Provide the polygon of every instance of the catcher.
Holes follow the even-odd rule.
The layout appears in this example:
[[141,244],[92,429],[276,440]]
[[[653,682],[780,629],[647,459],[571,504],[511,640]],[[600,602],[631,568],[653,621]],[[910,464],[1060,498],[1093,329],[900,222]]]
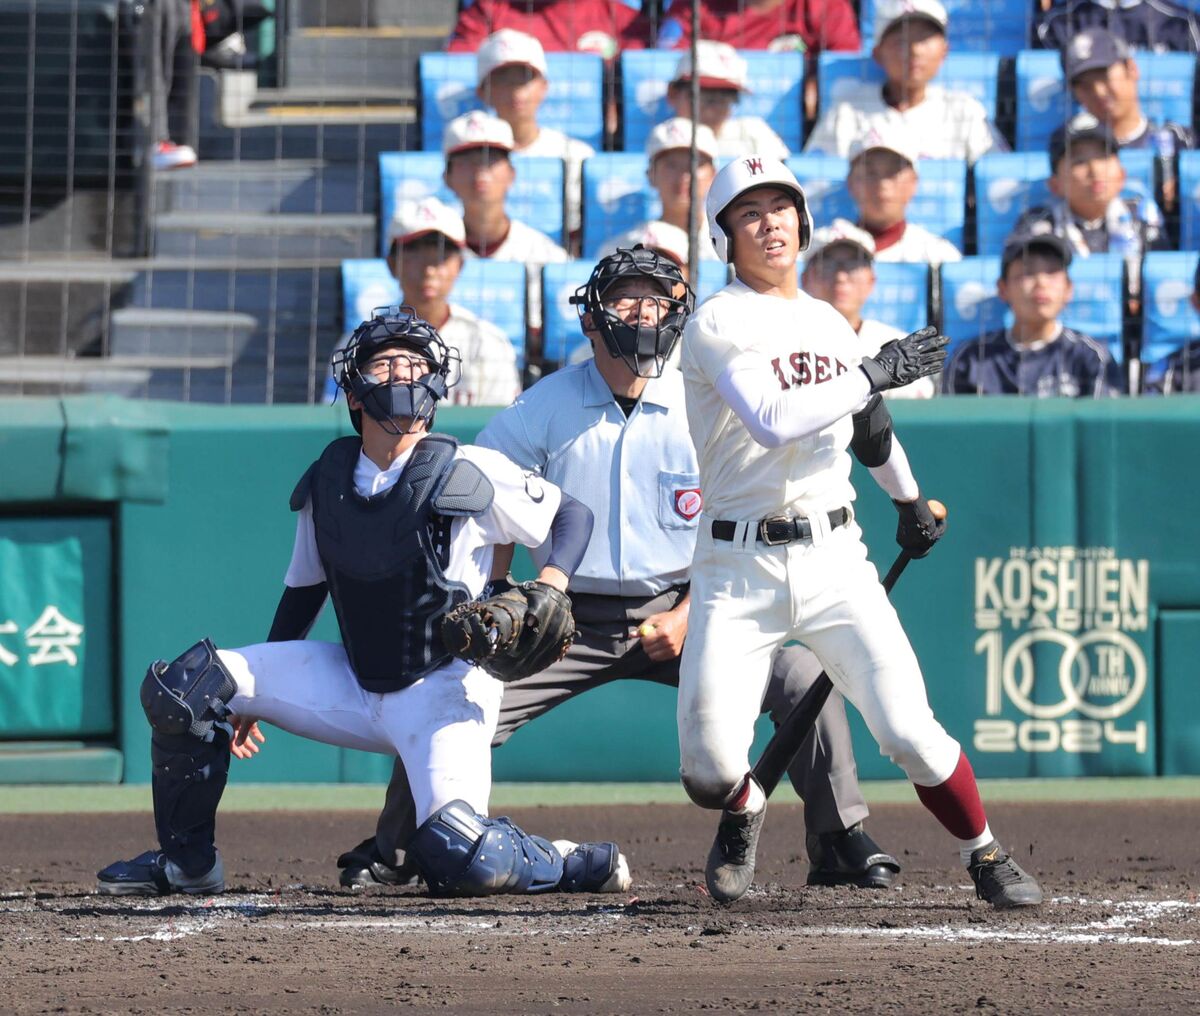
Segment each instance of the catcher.
[[[688,574],[702,501],[696,462],[684,412],[682,376],[673,368],[665,369],[694,301],[676,263],[638,245],[603,258],[573,298],[595,358],[561,369],[533,386],[491,421],[477,439],[591,504],[597,520],[589,547],[569,586],[579,637],[563,660],[530,677],[509,670],[506,683],[494,744],[499,745],[529,721],[574,696],[616,680],[639,679],[677,686],[680,651],[688,628]],[[789,775],[805,804],[811,884],[887,887],[894,881],[900,865],[878,847],[861,827],[868,811],[859,790],[844,705],[837,695],[831,698]],[[376,835],[339,857],[342,885],[404,884],[418,873],[412,838],[419,815],[402,758],[397,761]],[[795,645],[778,653],[763,707],[781,721],[816,678],[821,668],[810,652]],[[486,655],[494,635],[470,617],[454,640]],[[534,560],[544,567],[549,548],[535,549]]]
[[[503,686],[481,668],[451,656],[439,632],[444,615],[480,594],[490,572],[495,546],[516,542],[545,548],[539,578],[505,597],[504,606],[518,605],[511,637],[490,648],[493,661],[513,652],[526,661],[561,656],[573,633],[564,588],[584,554],[593,526],[588,508],[495,452],[428,433],[437,406],[455,381],[457,353],[443,343],[435,329],[406,308],[389,308],[358,327],[334,366],[360,437],[334,440],[303,476],[290,499],[298,518],[293,554],[268,643],[224,651],[203,640],[171,662],[150,666],[140,696],[152,730],[153,800],[159,847],[99,871],[99,892],[109,894],[217,893],[224,889],[223,866],[214,843],[215,814],[228,774],[231,736],[243,741],[257,718],[328,744],[401,756],[407,766],[418,825],[408,853],[435,894],[472,896],[550,891],[621,891],[629,885],[628,866],[614,843],[552,842],[526,834],[507,819],[487,817],[491,747]],[[327,596],[332,599],[344,644],[303,641]]]

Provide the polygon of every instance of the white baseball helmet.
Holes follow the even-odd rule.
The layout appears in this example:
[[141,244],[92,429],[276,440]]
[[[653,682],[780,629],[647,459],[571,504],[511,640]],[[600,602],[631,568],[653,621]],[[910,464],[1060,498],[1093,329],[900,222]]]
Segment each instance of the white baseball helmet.
[[719,258],[726,263],[730,263],[729,237],[718,221],[718,216],[741,194],[750,189],[762,186],[776,186],[794,193],[800,221],[799,251],[803,252],[808,248],[813,232],[813,223],[803,188],[795,176],[782,161],[768,156],[754,154],[735,158],[715,175],[706,198],[706,210],[712,243]]

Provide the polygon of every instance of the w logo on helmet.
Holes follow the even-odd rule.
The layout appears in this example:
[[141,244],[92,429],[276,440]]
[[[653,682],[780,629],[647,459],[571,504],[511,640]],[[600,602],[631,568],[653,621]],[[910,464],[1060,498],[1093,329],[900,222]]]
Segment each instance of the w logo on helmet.
[[757,157],[745,159],[744,163],[751,175],[756,175],[763,172],[762,158]]

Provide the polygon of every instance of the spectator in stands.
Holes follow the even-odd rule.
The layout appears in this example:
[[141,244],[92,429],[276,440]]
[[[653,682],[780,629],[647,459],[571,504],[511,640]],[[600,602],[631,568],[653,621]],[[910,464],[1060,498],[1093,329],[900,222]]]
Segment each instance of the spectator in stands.
[[[646,230],[663,222],[687,234],[690,193],[690,153],[692,121],[681,118],[674,118],[655,126],[648,137],[646,149],[649,160],[647,174],[650,184],[658,194],[662,205],[661,220],[651,220],[607,241],[603,246],[603,252],[610,252],[620,247],[630,248],[642,240]],[[707,238],[707,227],[703,212],[704,201],[716,172],[715,165],[719,149],[716,137],[708,127],[699,124],[696,131],[699,160],[697,178],[697,198],[700,209],[700,227],[704,241],[700,246],[700,258],[716,260],[716,254]]]
[[[1185,393],[1200,393],[1200,340],[1195,340],[1182,347],[1151,368],[1147,376],[1146,391],[1164,394]],[[1190,297],[1192,312],[1200,315],[1200,264],[1198,264],[1193,284],[1193,291]]]
[[987,151],[1007,150],[1007,145],[988,120],[983,104],[969,94],[930,83],[940,70],[949,48],[945,32],[949,17],[939,0],[879,0],[876,10],[875,40],[872,55],[887,77],[883,85],[864,81],[825,111],[806,144],[805,151],[847,155],[853,142],[874,128],[906,133],[917,156],[928,158],[961,158],[973,163]]
[[1157,51],[1200,52],[1200,19],[1193,10],[1169,0],[1069,0],[1054,5],[1040,15],[1034,29],[1034,44],[1037,48],[1066,50],[1072,39],[1087,30],[1096,27],[1105,28],[1135,48]]
[[204,27],[198,12],[190,0],[155,0],[149,7],[156,35],[150,50],[151,73],[154,80],[151,93],[151,124],[155,140],[151,163],[155,170],[164,171],[196,165],[197,157],[194,148],[187,143],[193,132],[193,111],[198,58],[205,45]]
[[942,377],[942,392],[953,394],[1064,396],[1107,396],[1121,392],[1121,377],[1104,345],[1061,324],[1060,315],[1074,294],[1067,270],[1072,258],[1071,245],[1052,233],[1012,237],[1006,245],[1001,258],[1001,275],[997,285],[999,297],[1012,311],[1013,325],[958,344],[948,357]]
[[481,100],[491,106],[512,129],[514,140],[514,151],[523,155],[557,158],[564,160],[566,196],[565,213],[567,230],[574,242],[581,226],[581,180],[583,160],[596,153],[590,146],[555,129],[538,126],[538,113],[548,93],[547,64],[542,46],[533,36],[510,29],[503,29],[487,38],[477,53],[477,91]]
[[[813,57],[826,50],[857,51],[862,46],[854,9],[848,0],[700,0],[700,30],[702,39],[721,42],[739,49],[803,52]],[[658,34],[657,47],[665,49],[690,47],[691,39],[691,13],[689,4],[678,2],[669,7]]]
[[912,262],[936,264],[961,260],[961,253],[951,242],[905,219],[907,208],[916,193],[918,182],[916,159],[905,137],[893,129],[874,129],[851,144],[847,187],[859,211],[859,226],[872,236],[874,244],[873,257],[880,262]]
[[[724,43],[701,40],[697,46],[697,58],[700,83],[700,122],[712,130],[717,138],[720,156],[733,156],[756,153],[784,160],[790,154],[786,145],[775,131],[760,117],[732,115],[741,94],[748,92],[747,63],[734,48]],[[692,77],[691,54],[689,50],[681,58],[668,88],[667,101],[679,118],[691,119],[691,87]]]
[[569,260],[565,250],[544,234],[508,216],[504,203],[515,179],[515,171],[509,157],[514,147],[512,128],[503,120],[477,109],[450,121],[443,132],[443,149],[446,159],[444,181],[462,203],[465,234],[465,256],[489,257],[499,261],[521,262],[527,266],[529,282],[529,323],[535,339],[541,327],[540,270],[544,264]]
[[[887,342],[905,337],[903,331],[876,319],[864,319],[862,311],[875,286],[875,242],[870,233],[839,217],[828,226],[815,230],[808,250],[801,278],[802,288],[812,297],[828,302],[847,320],[862,342],[862,356],[874,355]],[[932,378],[926,377],[900,388],[884,392],[886,398],[930,398],[936,389]]]
[[610,63],[622,49],[646,49],[650,40],[650,20],[620,0],[475,0],[463,7],[446,48],[451,52],[476,52],[488,36],[503,29],[512,29],[534,36],[546,51],[595,53]]
[[1176,156],[1179,151],[1194,148],[1194,137],[1189,129],[1175,122],[1151,123],[1143,113],[1138,94],[1139,68],[1130,47],[1120,38],[1104,28],[1092,28],[1074,37],[1062,53],[1064,75],[1075,98],[1096,119],[1110,127],[1119,148],[1152,149],[1156,151],[1160,165],[1164,199],[1168,208],[1174,208],[1176,196]]
[[[1121,197],[1127,176],[1117,154],[1118,146],[1111,128],[1088,113],[1081,113],[1052,134],[1049,145],[1052,174],[1047,183],[1053,196],[1047,204],[1028,210],[1018,221],[1014,234],[1051,232],[1065,240],[1077,256],[1110,251],[1123,254],[1133,269],[1145,251],[1167,247],[1161,211],[1150,195]],[[1136,278],[1130,281],[1136,293]]]

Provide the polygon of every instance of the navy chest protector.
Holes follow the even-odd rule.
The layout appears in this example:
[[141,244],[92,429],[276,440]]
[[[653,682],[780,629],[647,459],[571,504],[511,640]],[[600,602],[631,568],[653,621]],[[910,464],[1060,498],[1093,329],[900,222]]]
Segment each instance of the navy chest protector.
[[440,621],[446,612],[471,597],[466,586],[446,578],[452,518],[482,514],[493,501],[493,486],[471,461],[455,458],[456,440],[433,434],[418,442],[395,485],[374,497],[363,497],[355,491],[353,478],[362,443],[353,436],[333,441],[304,475],[292,496],[291,507],[296,512],[311,498],[316,540],[345,649],[360,684],[368,691],[386,693],[408,686],[451,660],[440,636]]

